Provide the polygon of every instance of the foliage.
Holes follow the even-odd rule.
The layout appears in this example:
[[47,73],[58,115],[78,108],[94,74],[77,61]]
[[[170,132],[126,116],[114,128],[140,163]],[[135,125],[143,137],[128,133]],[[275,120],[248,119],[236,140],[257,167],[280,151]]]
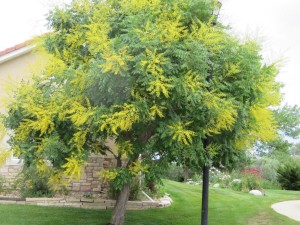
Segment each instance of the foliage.
[[241,173],[242,177],[241,182],[242,186],[241,184],[242,191],[246,191],[247,192],[254,189],[261,189],[262,176],[261,172],[258,169],[254,168],[250,168],[252,169],[245,168]]
[[261,184],[261,188],[264,190],[268,189],[271,190],[269,189],[276,190],[281,190],[281,186],[278,181],[271,181],[264,179],[263,179],[260,184]]
[[220,186],[224,188],[224,187],[228,187],[231,180],[232,179],[230,174],[229,174],[214,167],[210,168],[210,181],[212,184],[216,184],[216,183],[220,184]]
[[6,187],[7,188],[6,186],[5,188],[6,178],[4,176],[0,175],[0,193],[5,192],[3,191],[7,191]]
[[24,197],[51,197],[55,194],[54,193],[48,184],[48,180],[49,178],[44,174],[38,173],[33,166],[28,168],[25,167],[21,173],[19,175],[15,181],[14,185],[15,189],[19,190],[21,196]]
[[[275,65],[262,65],[258,46],[252,41],[241,43],[227,34],[221,26],[212,27],[207,17],[202,21],[196,18],[196,14],[190,17],[190,5],[178,0],[170,2],[156,1],[150,3],[146,1],[137,5],[130,1],[104,3],[100,2],[76,1],[62,9],[56,9],[49,14],[49,23],[55,32],[46,35],[44,39],[44,50],[49,53],[50,60],[31,84],[23,83],[17,91],[9,109],[6,126],[16,131],[10,141],[14,151],[28,163],[35,161],[40,171],[46,168],[41,158],[47,158],[54,165],[52,176],[63,170],[65,175],[78,178],[80,174],[80,168],[90,151],[105,152],[105,139],[113,135],[118,145],[129,144],[120,152],[113,152],[118,158],[124,155],[134,162],[138,154],[155,150],[152,154],[174,157],[181,161],[180,151],[194,163],[203,163],[208,154],[217,157],[221,144],[223,152],[232,152],[233,146],[243,148],[259,138],[268,140],[272,138],[273,130],[273,121],[268,106],[278,103],[278,85],[274,80],[277,73]],[[203,147],[203,140],[209,136],[213,141],[214,145]],[[119,168],[118,173],[129,173],[127,170],[123,171]],[[117,78],[122,81],[112,84]],[[263,126],[269,129],[259,129]],[[211,81],[207,82],[210,75]]]
[[5,128],[3,123],[3,119],[4,118],[0,117],[0,140],[2,140],[4,138],[5,134]]
[[[135,177],[130,184],[129,200],[140,200],[140,191],[142,187],[141,188],[139,177]],[[108,197],[111,199],[115,199],[116,200],[118,196],[119,192],[120,191],[114,188],[114,183],[110,181],[108,193]]]
[[252,157],[250,156],[248,151],[240,151],[242,150],[235,151],[231,151],[227,149],[223,149],[225,150],[219,152],[218,156],[218,160],[216,160],[213,164],[213,166],[222,170],[223,170],[225,166],[227,172],[231,173],[236,170],[241,170],[246,167],[251,166],[252,161]]
[[[224,188],[228,188],[233,190],[247,192],[253,189],[280,189],[280,185],[277,181],[277,176],[272,180],[268,180],[264,175],[263,171],[252,166],[248,168],[247,167],[241,170],[234,170],[229,172],[225,170],[221,170],[214,167],[210,168],[210,182],[213,186],[213,184],[219,184],[219,187]],[[268,170],[270,165],[266,165],[267,169],[263,168],[268,175]],[[272,172],[276,172],[276,169],[272,168]],[[197,182],[202,179],[196,179]],[[259,165],[261,164],[256,164]]]
[[297,143],[293,145],[290,150],[290,154],[293,156],[299,155],[298,156],[300,155],[300,143]]
[[262,177],[266,180],[273,182],[277,182],[277,169],[279,166],[283,161],[280,162],[278,159],[269,157],[262,157],[254,160],[253,165],[253,166],[259,170],[262,175]]
[[[155,159],[157,167],[163,167],[167,163],[174,161],[182,165],[199,167],[212,162],[219,162],[226,166],[236,151],[246,149],[258,140],[273,140],[277,129],[269,107],[280,103],[279,84],[274,80],[278,72],[276,64],[263,64],[259,46],[252,40],[241,41],[231,36],[224,26],[212,24],[211,11],[217,2],[213,0],[176,0],[168,1],[126,0],[118,1],[114,0],[102,1],[75,0],[63,8],[57,8],[50,12],[48,19],[50,28],[54,31],[42,37],[40,48],[49,58],[47,65],[39,71],[30,83],[23,83],[14,93],[5,122],[6,126],[14,131],[10,141],[14,153],[22,158],[26,164],[35,165],[38,171],[49,173],[51,182],[58,182],[63,175],[79,179],[82,166],[90,153],[112,153],[117,161],[117,168],[107,174],[117,191],[129,184],[136,175],[149,169],[155,164],[150,162]],[[113,136],[118,148],[112,148],[106,145],[106,139]],[[48,168],[46,162],[50,162],[53,166]],[[126,164],[121,160],[127,158]],[[137,163],[140,157],[142,163]]]
[[173,164],[170,164],[169,168],[165,171],[164,176],[165,179],[181,182],[184,180],[184,174],[183,167],[179,165],[174,164],[176,163],[171,163]]
[[8,149],[7,148],[6,143],[4,143],[4,139],[6,132],[5,127],[3,122],[3,118],[4,117],[0,116],[0,167],[5,163],[7,158],[11,155],[11,151]]
[[300,132],[300,107],[296,106],[297,105],[291,106],[285,104],[284,106],[273,109],[273,113],[278,127],[278,134],[276,139],[269,141],[258,142],[256,148],[258,155],[262,156],[267,154],[282,157],[285,153],[285,155],[289,155],[291,150],[292,144],[291,140],[299,138]]
[[292,137],[290,138],[295,138],[299,137],[300,133],[300,107],[296,105],[292,106],[285,104],[284,106],[278,109],[274,110],[275,117],[279,127],[280,132],[285,136]]
[[278,181],[283,189],[290,190],[300,190],[300,168],[299,161],[292,160],[292,161],[286,163],[280,166],[277,171],[278,173]]

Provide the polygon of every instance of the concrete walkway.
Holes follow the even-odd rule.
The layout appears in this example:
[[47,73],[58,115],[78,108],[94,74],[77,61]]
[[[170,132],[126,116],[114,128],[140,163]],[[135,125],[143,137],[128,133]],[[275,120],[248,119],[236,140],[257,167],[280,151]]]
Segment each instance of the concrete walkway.
[[297,221],[300,221],[300,200],[295,200],[291,201],[287,201],[276,203],[271,206],[277,213],[281,214],[290,218]]

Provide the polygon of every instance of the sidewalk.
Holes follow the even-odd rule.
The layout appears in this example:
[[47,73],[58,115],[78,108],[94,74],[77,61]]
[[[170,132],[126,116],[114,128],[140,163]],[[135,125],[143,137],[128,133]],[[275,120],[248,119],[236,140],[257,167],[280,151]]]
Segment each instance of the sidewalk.
[[300,200],[295,200],[291,201],[287,201],[276,203],[271,206],[277,213],[281,214],[290,218],[297,221],[300,221]]

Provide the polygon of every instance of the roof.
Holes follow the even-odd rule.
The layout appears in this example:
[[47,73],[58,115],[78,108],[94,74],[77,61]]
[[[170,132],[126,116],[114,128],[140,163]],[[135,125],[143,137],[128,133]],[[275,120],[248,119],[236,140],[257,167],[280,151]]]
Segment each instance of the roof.
[[0,56],[2,56],[14,51],[24,47],[26,46],[26,42],[25,42],[18,44],[12,47],[10,47],[4,50],[0,51]]
[[26,41],[26,42],[21,43],[14,46],[6,49],[2,51],[0,51],[0,64],[1,64],[12,59],[25,54],[29,52],[35,47],[34,45],[30,45],[30,41]]

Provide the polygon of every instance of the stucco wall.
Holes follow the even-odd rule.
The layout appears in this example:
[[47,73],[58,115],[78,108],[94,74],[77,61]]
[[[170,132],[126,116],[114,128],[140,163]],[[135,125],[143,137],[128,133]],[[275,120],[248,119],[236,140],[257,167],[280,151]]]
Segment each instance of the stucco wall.
[[27,80],[30,79],[31,70],[33,69],[34,65],[40,62],[40,58],[37,57],[37,54],[30,52],[23,55],[22,55],[0,64],[0,112],[3,113],[5,112],[5,103],[7,102],[7,98],[8,96],[6,92],[6,89],[11,89],[23,80]]
[[[10,90],[14,90],[21,81],[31,80],[30,79],[34,66],[43,64],[41,62],[45,60],[32,51],[29,52],[10,59],[10,60],[4,62],[0,62],[0,113],[6,113],[6,106],[9,102],[9,94]],[[6,163],[10,165],[17,165],[19,161],[12,156],[8,158]],[[0,141],[0,150],[7,147],[6,140],[7,142],[7,136],[4,136]],[[11,54],[14,52],[10,53]]]

